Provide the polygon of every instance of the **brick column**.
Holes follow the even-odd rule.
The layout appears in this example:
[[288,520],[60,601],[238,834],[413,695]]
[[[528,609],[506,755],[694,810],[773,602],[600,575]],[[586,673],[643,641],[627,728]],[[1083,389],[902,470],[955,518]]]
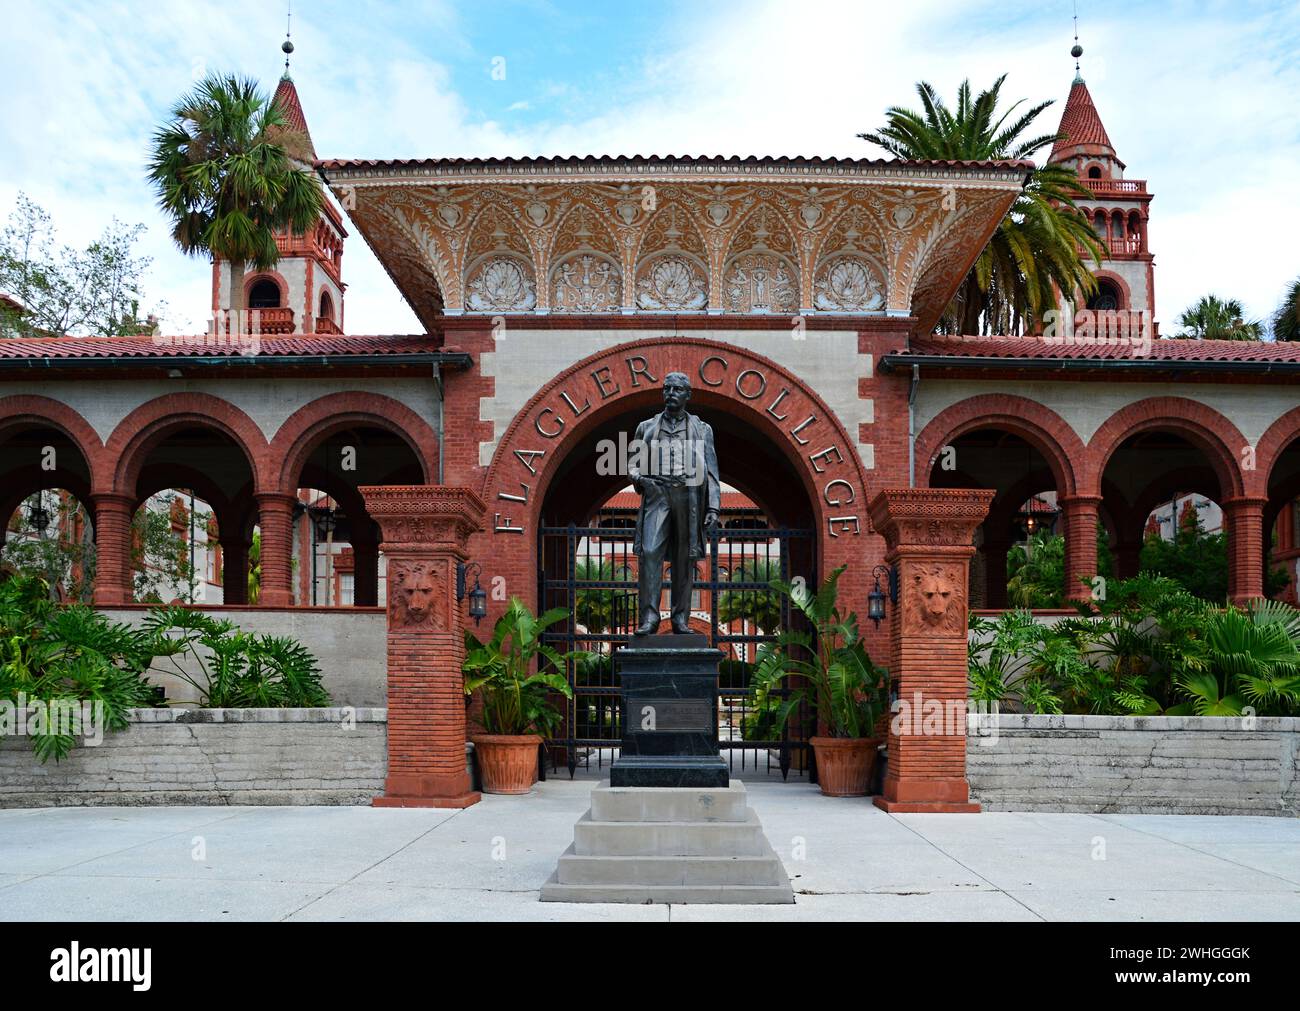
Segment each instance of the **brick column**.
[[1077,495],[1061,498],[1062,522],[1065,539],[1065,597],[1067,601],[1092,599],[1091,581],[1097,574],[1097,535],[1098,513],[1102,500],[1099,496]]
[[132,602],[133,597],[131,552],[132,544],[132,521],[136,505],[134,496],[118,493],[101,493],[90,496],[94,514],[94,530],[96,550],[96,569],[93,594],[94,603],[101,606]]
[[455,599],[456,564],[467,559],[466,547],[469,536],[481,528],[486,507],[470,489],[444,486],[368,486],[359,488],[371,517],[379,524],[388,568],[387,618],[388,720],[388,768],[384,794],[374,800],[375,806],[464,808],[479,801],[466,768],[466,710],[461,666],[464,656],[464,606]]
[[246,604],[248,595],[248,569],[250,544],[241,534],[218,538],[222,554],[222,568],[223,602],[227,604]]
[[1265,498],[1240,497],[1226,500],[1221,504],[1228,535],[1228,597],[1230,602],[1240,604],[1264,596],[1264,511],[1268,503]]
[[951,813],[977,812],[980,805],[970,802],[966,777],[967,633],[969,562],[974,552],[973,535],[984,518],[996,493],[992,490],[932,489],[883,490],[870,504],[870,521],[886,542],[886,562],[899,568],[900,600],[890,607],[892,658],[890,669],[900,706],[890,724],[888,765],[882,795],[874,800],[883,810],[899,813],[924,812]]
[[291,607],[294,603],[292,580],[293,538],[293,520],[297,497],[291,494],[269,492],[256,494],[260,535],[260,591],[259,604],[272,607]]

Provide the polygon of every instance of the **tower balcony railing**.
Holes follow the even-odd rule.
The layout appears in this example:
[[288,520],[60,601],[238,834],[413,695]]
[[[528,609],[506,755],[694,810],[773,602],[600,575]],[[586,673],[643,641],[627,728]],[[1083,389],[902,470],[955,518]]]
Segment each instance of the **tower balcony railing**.
[[342,335],[343,331],[332,318],[318,316],[315,320],[315,332],[319,334]]
[[[238,314],[241,321],[240,326],[244,334],[251,334],[255,331],[261,335],[287,335],[295,333],[294,312],[289,308],[250,308]],[[233,312],[224,314],[224,331],[228,336],[232,329],[232,319],[237,314]]]
[[[1103,235],[1101,240],[1108,252],[1108,258],[1118,258],[1136,255],[1144,252],[1142,245],[1142,239],[1140,235],[1128,235],[1116,238],[1108,238]],[[1090,252],[1080,243],[1078,249],[1081,255],[1090,256]]]
[[1085,177],[1080,180],[1098,197],[1116,197],[1121,198],[1147,195],[1146,180],[1110,179],[1094,179]]

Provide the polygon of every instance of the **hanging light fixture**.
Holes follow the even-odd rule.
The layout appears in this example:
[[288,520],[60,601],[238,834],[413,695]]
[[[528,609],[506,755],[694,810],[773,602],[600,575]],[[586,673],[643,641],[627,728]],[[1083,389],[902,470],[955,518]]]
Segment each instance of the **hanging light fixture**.
[[[481,570],[480,564],[473,562],[469,563],[459,562],[456,568],[456,598],[458,602],[469,596],[469,615],[474,619],[476,626],[487,613],[487,592],[480,586],[479,577]],[[475,575],[473,588],[466,591],[469,568],[474,568]]]
[[868,618],[874,622],[877,628],[886,615],[886,595],[881,586],[882,573],[887,581],[889,602],[897,606],[899,587],[898,570],[896,566],[878,565],[873,570],[874,586],[868,595]]
[[37,499],[29,509],[28,514],[28,522],[39,534],[43,534],[51,522],[50,512],[43,507],[43,495],[38,495]]

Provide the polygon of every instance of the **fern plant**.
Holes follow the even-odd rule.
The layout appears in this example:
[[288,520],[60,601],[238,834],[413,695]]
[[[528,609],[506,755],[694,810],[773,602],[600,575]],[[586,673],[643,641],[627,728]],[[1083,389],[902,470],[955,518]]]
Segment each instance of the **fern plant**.
[[[783,630],[774,640],[764,643],[759,649],[753,673],[754,705],[758,712],[772,712],[773,727],[781,729],[799,706],[807,701],[814,705],[830,736],[848,738],[870,738],[888,706],[888,672],[871,661],[860,635],[857,613],[842,614],[838,606],[838,580],[847,566],[840,566],[830,573],[815,595],[802,581],[792,584],[775,578],[769,584],[806,617],[813,631]],[[773,708],[772,694],[787,691],[787,698]]]

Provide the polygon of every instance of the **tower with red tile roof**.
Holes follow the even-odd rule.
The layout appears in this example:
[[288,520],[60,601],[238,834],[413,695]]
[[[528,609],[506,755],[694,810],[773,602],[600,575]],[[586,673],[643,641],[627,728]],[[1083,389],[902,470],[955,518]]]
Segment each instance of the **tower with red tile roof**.
[[[326,195],[324,211],[315,226],[298,236],[286,230],[275,238],[281,259],[271,271],[249,271],[244,277],[245,307],[256,311],[261,333],[269,335],[303,333],[342,334],[345,286],[341,277],[341,264],[346,233],[340,212]],[[297,88],[289,70],[288,55],[293,52],[293,44],[287,37],[281,48],[286,53],[285,68],[272,100],[280,110],[293,142],[287,145],[289,155],[301,166],[313,172],[316,155]],[[213,262],[212,305],[214,315],[231,308],[232,271],[229,264],[219,259]]]
[[[1099,281],[1098,292],[1086,300],[1086,307],[1093,310],[1143,312],[1152,323],[1155,317],[1154,260],[1148,245],[1149,206],[1152,199],[1145,180],[1125,179],[1126,165],[1117,154],[1087,86],[1076,64],[1076,72],[1058,129],[1064,136],[1055,142],[1048,161],[1073,167],[1090,193],[1090,198],[1078,199],[1078,205],[1091,219],[1108,252],[1099,267],[1088,261]],[[1077,58],[1083,51],[1077,44],[1071,52]]]

